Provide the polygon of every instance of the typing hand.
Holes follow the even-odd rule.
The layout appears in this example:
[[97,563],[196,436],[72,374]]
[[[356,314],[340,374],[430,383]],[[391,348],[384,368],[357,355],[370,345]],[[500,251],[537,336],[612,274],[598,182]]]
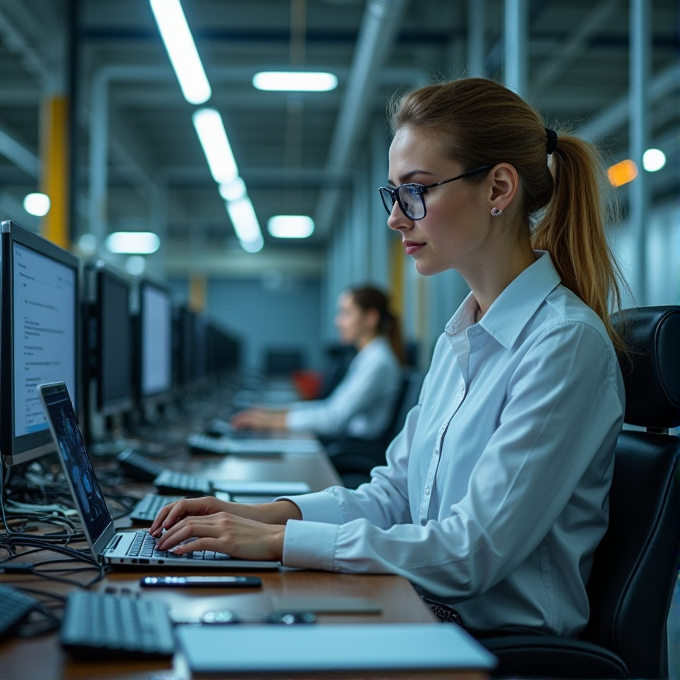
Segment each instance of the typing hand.
[[275,411],[257,408],[242,411],[234,415],[229,423],[236,429],[257,429],[261,430],[286,429],[286,411]]
[[157,550],[169,550],[177,554],[181,554],[204,550],[225,553],[238,558],[260,560],[278,560],[282,559],[285,530],[285,526],[265,524],[224,512],[219,512],[211,515],[185,517],[164,532],[157,542]]
[[148,532],[153,536],[158,538],[161,534],[163,529],[167,529],[173,526],[183,518],[189,516],[211,515],[227,509],[230,504],[210,496],[194,499],[186,499],[174,502],[162,507],[151,526]]

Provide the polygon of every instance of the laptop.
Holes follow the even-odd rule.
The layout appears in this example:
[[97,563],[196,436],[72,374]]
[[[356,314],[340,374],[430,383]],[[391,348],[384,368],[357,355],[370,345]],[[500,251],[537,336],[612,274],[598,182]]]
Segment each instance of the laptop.
[[182,556],[155,550],[156,540],[146,531],[133,531],[117,532],[107,506],[74,412],[73,406],[64,382],[39,385],[38,390],[76,508],[81,520],[84,535],[93,554],[100,563],[115,566],[174,567],[195,569],[200,568],[249,570],[258,569],[277,569],[281,564],[277,561],[240,560],[223,553],[208,551],[195,551]]

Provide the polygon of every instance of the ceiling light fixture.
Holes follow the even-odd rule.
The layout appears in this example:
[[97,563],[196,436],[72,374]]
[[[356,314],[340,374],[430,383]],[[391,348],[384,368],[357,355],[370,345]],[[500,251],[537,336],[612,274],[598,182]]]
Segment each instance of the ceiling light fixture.
[[610,183],[615,187],[621,186],[634,180],[638,174],[638,168],[634,161],[626,159],[610,167],[607,171]]
[[666,155],[660,149],[650,148],[643,155],[643,166],[646,171],[651,172],[655,172],[662,169],[666,163]]
[[220,184],[219,191],[221,197],[228,201],[235,201],[243,198],[246,194],[246,189],[245,184],[239,176],[227,184]]
[[243,249],[252,253],[259,252],[262,248],[264,244],[261,229],[251,202],[249,198],[245,197],[235,201],[230,201],[226,203],[226,207],[238,238]]
[[221,116],[215,109],[205,108],[198,110],[193,114],[192,119],[214,180],[219,184],[228,184],[238,178],[238,170],[227,136]]
[[23,202],[23,206],[27,213],[39,217],[43,217],[49,212],[51,205],[50,199],[45,193],[30,193],[26,195]]
[[253,86],[259,90],[274,91],[313,91],[320,92],[333,90],[337,87],[338,79],[334,74],[325,72],[300,72],[282,71],[278,72],[270,71],[257,73],[253,78]]
[[160,239],[157,234],[150,232],[114,232],[107,237],[106,242],[106,246],[110,252],[118,254],[134,254],[138,255],[151,254],[157,251],[160,246]]
[[150,0],[150,4],[171,63],[178,79],[183,95],[188,102],[196,105],[205,103],[211,96],[211,88],[207,78],[181,5],[180,0]]
[[279,215],[273,217],[268,220],[268,230],[271,235],[278,238],[307,238],[314,232],[314,222],[312,218],[304,215]]

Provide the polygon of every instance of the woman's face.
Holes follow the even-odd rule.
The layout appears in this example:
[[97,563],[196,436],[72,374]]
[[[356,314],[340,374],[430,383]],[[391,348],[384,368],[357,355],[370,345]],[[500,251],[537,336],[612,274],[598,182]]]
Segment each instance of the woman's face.
[[[430,189],[424,193],[426,216],[419,220],[413,220],[405,216],[398,204],[394,205],[388,221],[388,226],[401,234],[406,253],[415,260],[417,272],[424,275],[431,275],[453,268],[459,270],[471,265],[477,258],[489,233],[488,206],[488,189],[486,182],[474,183],[462,179]],[[444,155],[435,137],[430,133],[409,127],[403,127],[398,130],[391,145],[389,155],[389,182],[395,186],[408,183],[427,185],[449,179],[469,170]]]
[[335,320],[335,324],[338,329],[341,342],[348,345],[357,345],[367,338],[375,334],[375,323],[372,315],[361,309],[354,301],[353,297],[348,293],[342,293],[338,300],[338,309]]

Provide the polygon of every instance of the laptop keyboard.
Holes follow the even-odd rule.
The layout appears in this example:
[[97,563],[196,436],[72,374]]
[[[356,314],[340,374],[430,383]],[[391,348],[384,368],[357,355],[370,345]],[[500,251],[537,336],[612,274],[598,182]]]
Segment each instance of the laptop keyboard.
[[181,554],[177,554],[167,551],[156,550],[157,539],[147,532],[139,531],[136,534],[127,552],[127,556],[132,557],[137,557],[141,559],[159,558],[164,559],[186,559],[194,561],[203,560],[219,560],[230,559],[229,555],[223,553],[211,551],[196,551],[189,553]]
[[174,652],[174,643],[168,609],[165,604],[151,599],[123,597],[113,594],[102,594],[83,591],[76,591],[69,594],[60,634],[62,646],[75,655],[100,659],[105,658],[170,658]]
[[170,470],[165,470],[154,479],[154,484],[157,488],[174,492],[193,494],[208,494],[212,493],[212,484],[209,480],[189,474]]

